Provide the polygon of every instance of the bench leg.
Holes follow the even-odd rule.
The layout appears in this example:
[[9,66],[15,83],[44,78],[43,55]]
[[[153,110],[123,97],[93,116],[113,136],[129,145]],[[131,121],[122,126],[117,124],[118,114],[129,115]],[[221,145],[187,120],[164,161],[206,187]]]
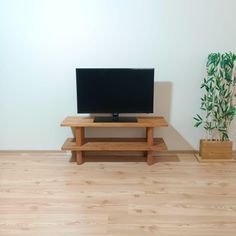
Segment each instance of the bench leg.
[[76,161],[78,165],[79,165],[83,163],[83,155],[82,151],[77,151],[76,154]]
[[147,164],[149,165],[153,165],[154,164],[154,160],[153,153],[152,151],[147,151]]
[[[76,143],[79,147],[80,146],[84,144],[84,128],[82,127],[76,127],[75,129],[75,133]],[[82,164],[84,160],[83,159],[83,152],[81,151],[76,151],[76,160],[78,165]]]
[[[147,127],[146,130],[146,140],[149,147],[151,149],[152,146],[154,142],[153,136],[154,138],[154,128],[152,127]],[[154,164],[154,162],[153,151],[149,150],[145,153],[147,153],[147,164],[150,165]]]

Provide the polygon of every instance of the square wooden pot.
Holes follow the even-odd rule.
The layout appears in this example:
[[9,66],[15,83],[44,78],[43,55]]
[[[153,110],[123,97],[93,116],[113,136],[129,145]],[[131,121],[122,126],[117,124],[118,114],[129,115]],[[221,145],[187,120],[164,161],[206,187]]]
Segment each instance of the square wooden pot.
[[224,160],[228,160],[232,159],[232,145],[233,147],[232,141],[222,141],[206,140],[202,139],[201,141],[200,139],[200,153],[199,153],[202,160],[220,160],[218,159]]

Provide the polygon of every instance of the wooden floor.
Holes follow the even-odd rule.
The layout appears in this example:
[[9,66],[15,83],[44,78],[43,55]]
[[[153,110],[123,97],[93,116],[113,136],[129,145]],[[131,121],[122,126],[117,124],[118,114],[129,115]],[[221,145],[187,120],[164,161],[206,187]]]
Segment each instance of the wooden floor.
[[82,236],[86,235],[101,236],[144,236],[148,235],[195,236],[236,236],[236,163],[209,163],[199,164],[192,154],[173,155],[158,157],[159,162],[149,167],[145,162],[88,162],[79,166],[69,161],[68,154],[59,153],[37,154],[1,154],[0,155],[0,236]]

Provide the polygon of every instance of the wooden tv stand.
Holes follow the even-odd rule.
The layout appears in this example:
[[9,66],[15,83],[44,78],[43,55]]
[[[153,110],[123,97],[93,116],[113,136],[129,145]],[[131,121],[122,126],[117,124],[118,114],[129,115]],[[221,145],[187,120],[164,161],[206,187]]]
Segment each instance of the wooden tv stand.
[[[62,147],[62,150],[70,150],[76,157],[77,164],[82,164],[84,160],[84,155],[83,155],[85,151],[145,151],[147,158],[147,163],[151,166],[154,162],[153,153],[154,151],[161,152],[167,150],[167,148],[162,138],[154,138],[154,128],[161,127],[167,127],[168,125],[166,121],[163,117],[138,117],[136,122],[94,122],[94,117],[66,117],[60,126],[67,127],[71,127],[74,137],[75,138],[68,138]],[[125,127],[128,128],[146,128],[146,138],[85,138],[84,131],[86,127],[115,128]]]

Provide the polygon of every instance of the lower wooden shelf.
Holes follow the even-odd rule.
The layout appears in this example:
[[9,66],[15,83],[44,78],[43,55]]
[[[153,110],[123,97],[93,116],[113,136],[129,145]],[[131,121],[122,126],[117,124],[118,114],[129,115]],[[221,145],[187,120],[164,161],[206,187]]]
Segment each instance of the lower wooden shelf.
[[85,143],[80,146],[77,145],[75,139],[73,138],[68,138],[65,142],[62,147],[62,150],[79,151],[156,151],[160,152],[168,150],[163,139],[161,138],[154,138],[154,142],[153,145],[148,145],[145,138],[86,138],[85,137],[84,142]]

